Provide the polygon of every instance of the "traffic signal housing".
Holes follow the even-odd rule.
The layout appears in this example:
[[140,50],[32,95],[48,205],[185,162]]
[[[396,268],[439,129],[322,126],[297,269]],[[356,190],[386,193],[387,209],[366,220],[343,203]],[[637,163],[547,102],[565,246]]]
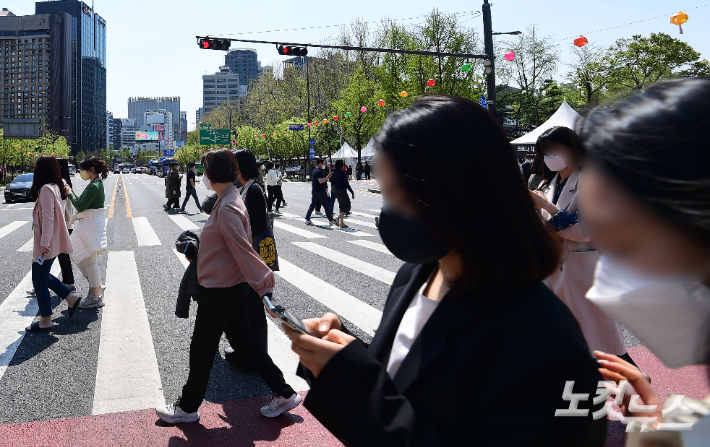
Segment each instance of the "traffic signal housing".
[[309,53],[306,47],[302,47],[283,45],[278,45],[277,48],[279,55],[300,56],[305,56]]
[[231,39],[209,38],[199,38],[198,41],[198,46],[202,49],[220,50],[227,51],[231,46]]

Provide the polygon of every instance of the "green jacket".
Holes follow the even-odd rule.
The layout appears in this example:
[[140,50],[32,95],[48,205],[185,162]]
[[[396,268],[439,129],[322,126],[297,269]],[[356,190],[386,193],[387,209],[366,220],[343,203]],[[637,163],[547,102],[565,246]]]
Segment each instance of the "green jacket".
[[77,197],[73,190],[69,197],[77,212],[82,212],[88,209],[97,209],[104,208],[105,204],[105,193],[102,180],[98,179],[89,184],[82,193],[80,197]]

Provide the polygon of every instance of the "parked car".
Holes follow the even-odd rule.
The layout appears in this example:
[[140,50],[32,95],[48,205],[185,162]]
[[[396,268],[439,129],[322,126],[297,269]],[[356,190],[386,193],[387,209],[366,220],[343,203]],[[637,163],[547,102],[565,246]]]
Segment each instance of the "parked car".
[[25,174],[22,174],[16,177],[12,183],[5,189],[4,196],[6,203],[10,203],[16,200],[35,200],[30,195],[30,190],[33,180],[33,173],[29,173]]

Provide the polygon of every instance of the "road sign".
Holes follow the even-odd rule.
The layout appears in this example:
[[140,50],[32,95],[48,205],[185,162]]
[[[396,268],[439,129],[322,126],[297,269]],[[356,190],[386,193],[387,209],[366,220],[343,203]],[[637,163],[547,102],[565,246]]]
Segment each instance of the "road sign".
[[211,128],[212,126],[212,124],[210,123],[200,123],[200,127],[203,128]]
[[229,145],[231,141],[230,136],[230,129],[200,129],[200,145]]
[[310,139],[309,141],[309,145],[312,146],[316,145],[315,144],[315,140],[314,139]]
[[303,131],[305,127],[304,125],[289,125],[289,130],[292,131]]
[[309,150],[309,153],[313,155],[314,153],[315,155],[315,151],[313,147]]
[[174,150],[163,150],[163,156],[170,157],[174,156]]
[[315,154],[311,153],[309,156],[312,161],[315,157]]

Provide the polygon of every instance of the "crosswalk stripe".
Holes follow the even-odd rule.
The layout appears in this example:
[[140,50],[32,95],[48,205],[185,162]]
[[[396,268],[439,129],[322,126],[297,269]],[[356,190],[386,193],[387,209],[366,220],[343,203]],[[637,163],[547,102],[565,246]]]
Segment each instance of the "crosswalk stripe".
[[368,222],[354,219],[346,218],[345,219],[345,223],[348,224],[352,224],[364,226],[370,228],[377,229],[376,223],[372,222]]
[[392,253],[387,249],[385,245],[366,240],[351,240],[347,242],[367,248],[386,254],[392,255]]
[[374,219],[380,216],[377,216],[373,215],[355,211],[351,211],[351,214],[355,216],[357,216],[369,218]]
[[[33,287],[32,280],[31,270],[20,282],[10,294],[0,305],[0,380],[7,369],[23,339],[25,334],[25,328],[31,324],[38,312],[39,308],[37,300],[28,297],[26,291]],[[59,274],[59,263],[55,261],[51,270],[51,274],[55,276]]]
[[276,365],[282,371],[285,381],[296,391],[306,391],[310,388],[305,381],[296,375],[296,371],[300,360],[298,356],[291,348],[291,341],[277,326],[270,318],[268,321],[268,353]]
[[326,236],[290,225],[284,223],[278,220],[274,220],[274,227],[278,229],[286,231],[309,239],[328,238]]
[[31,207],[25,207],[21,208],[17,208],[7,209],[2,209],[2,211],[11,211],[28,210],[32,210],[35,208]]
[[131,219],[137,238],[139,246],[155,246],[162,245],[157,235],[148,221],[147,217],[137,217]]
[[141,287],[134,253],[130,251],[109,252],[106,279],[105,303],[101,319],[101,331],[92,414],[103,414],[151,408],[165,403],[160,375],[149,322]]
[[310,242],[293,242],[294,245],[326,258],[327,260],[335,262],[386,284],[391,285],[394,280],[396,274],[383,268],[374,265],[332,249]]
[[338,231],[345,233],[352,236],[361,237],[374,237],[374,235],[372,234],[361,231],[356,230],[352,228],[348,228],[344,229],[339,229]]
[[374,331],[378,327],[382,316],[382,312],[298,267],[280,257],[279,262],[280,270],[276,274],[299,289],[357,326],[367,334],[374,336]]
[[190,230],[199,229],[199,227],[191,221],[184,216],[180,215],[169,215],[170,219],[176,224],[184,231]]
[[172,249],[174,253],[178,258],[182,264],[184,268],[187,268],[189,266],[189,262],[185,256],[185,255],[177,251],[177,250],[174,246],[173,249]]
[[383,210],[379,209],[380,210],[372,209],[367,210],[378,214],[379,216],[379,213]]
[[19,228],[28,223],[30,222],[28,221],[15,221],[11,223],[2,227],[0,227],[0,239],[8,235]]
[[31,239],[16,251],[21,252],[31,252],[33,251],[34,243],[34,238],[31,238]]

